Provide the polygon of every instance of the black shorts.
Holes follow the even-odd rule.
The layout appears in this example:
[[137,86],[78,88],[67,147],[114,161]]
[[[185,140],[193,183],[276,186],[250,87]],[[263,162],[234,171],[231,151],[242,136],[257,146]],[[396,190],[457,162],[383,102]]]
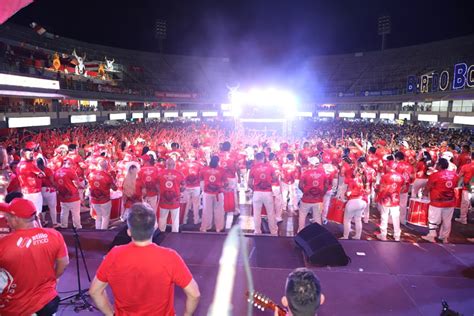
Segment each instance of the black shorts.
[[59,305],[60,300],[59,296],[57,296],[47,304],[40,310],[36,312],[37,316],[51,316],[57,312]]

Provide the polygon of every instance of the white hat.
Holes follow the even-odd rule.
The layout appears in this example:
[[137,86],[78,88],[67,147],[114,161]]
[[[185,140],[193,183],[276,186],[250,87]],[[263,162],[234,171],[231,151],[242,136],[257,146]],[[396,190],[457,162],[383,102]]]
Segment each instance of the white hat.
[[402,145],[406,148],[409,148],[408,142],[406,141],[402,141]]
[[441,157],[446,159],[449,160],[453,158],[454,156],[452,152],[448,151],[447,151],[443,153]]
[[309,164],[314,165],[316,165],[320,163],[319,159],[316,157],[312,157],[308,158],[308,160]]

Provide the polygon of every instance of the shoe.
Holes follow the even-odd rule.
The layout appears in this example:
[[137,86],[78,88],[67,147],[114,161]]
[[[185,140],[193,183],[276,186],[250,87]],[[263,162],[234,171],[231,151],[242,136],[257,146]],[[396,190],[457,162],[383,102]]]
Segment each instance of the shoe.
[[449,242],[448,238],[444,238],[446,239],[440,239],[440,241],[444,244],[449,244]]
[[61,225],[57,223],[55,223],[54,225],[53,223],[53,228],[57,228],[61,227]]
[[456,218],[455,217],[455,221],[461,224],[467,225],[467,221],[466,219]]
[[277,223],[279,223],[283,221],[284,220],[280,217],[277,217],[276,220]]
[[436,242],[435,238],[431,236],[425,235],[426,236],[421,236],[422,239],[432,243],[436,243]]
[[328,220],[327,219],[323,219],[322,223],[323,225],[327,225],[328,224]]
[[347,240],[350,238],[346,237],[343,236],[338,239],[340,240]]
[[474,238],[467,238],[467,241],[473,243],[474,243]]
[[400,242],[400,237],[396,238],[393,239],[397,242]]
[[381,234],[377,234],[376,237],[378,239],[382,241],[387,241],[387,240],[386,236],[385,236]]

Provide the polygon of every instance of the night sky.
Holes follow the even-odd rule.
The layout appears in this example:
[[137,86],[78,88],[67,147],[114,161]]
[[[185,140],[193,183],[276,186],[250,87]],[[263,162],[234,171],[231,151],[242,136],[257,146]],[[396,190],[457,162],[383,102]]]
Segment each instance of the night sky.
[[168,38],[165,42],[165,53],[205,56],[229,57],[235,60],[247,60],[255,58],[263,58],[274,61],[320,54],[346,53],[380,49],[380,39],[377,35],[377,16],[388,13],[392,19],[392,32],[388,40],[388,47],[397,47],[450,38],[474,33],[474,1],[402,0],[335,0],[327,1],[305,0],[272,1],[254,0],[227,1],[223,0],[171,0],[167,1],[151,0],[120,1],[116,0],[71,1],[56,0],[36,0],[33,4],[17,13],[10,21],[24,25],[34,21],[42,25],[50,32],[60,35],[90,42],[139,50],[158,51],[158,44],[154,37],[155,19],[165,19],[168,24]]

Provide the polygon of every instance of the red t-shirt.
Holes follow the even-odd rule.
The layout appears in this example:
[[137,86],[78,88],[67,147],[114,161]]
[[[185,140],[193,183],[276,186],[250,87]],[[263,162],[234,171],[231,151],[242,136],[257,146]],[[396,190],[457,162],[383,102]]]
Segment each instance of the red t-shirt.
[[454,190],[456,188],[458,181],[458,176],[455,171],[443,170],[433,174],[429,176],[426,188],[429,192],[430,200],[430,205],[437,207],[456,207],[456,202]]
[[298,168],[295,163],[290,162],[288,163],[284,163],[281,168],[282,172],[282,181],[287,184],[292,184],[296,181],[295,180],[299,179],[299,172]]
[[275,171],[273,167],[266,163],[257,163],[252,166],[250,171],[249,176],[253,178],[253,190],[257,192],[272,192],[272,181],[275,176]]
[[278,161],[276,160],[271,160],[273,161],[269,161],[270,166],[274,167],[276,178],[272,183],[273,186],[280,186],[279,178],[280,179],[282,175],[281,167]]
[[0,240],[0,285],[0,315],[5,316],[31,315],[42,308],[54,298],[57,296],[56,285],[55,263],[56,259],[62,258],[67,256],[67,249],[62,235],[57,231],[53,229],[43,228],[33,228],[13,231],[12,233]]
[[237,167],[237,158],[235,154],[228,152],[221,152],[219,155],[219,166],[223,168],[225,170],[227,178],[234,178],[236,177]]
[[191,161],[183,164],[182,171],[185,178],[186,187],[189,188],[195,188],[200,186],[200,181],[199,174],[202,168],[201,164],[195,161]]
[[392,207],[399,206],[400,200],[400,194],[404,181],[403,177],[399,173],[393,172],[388,172],[383,175],[380,181],[380,186],[379,191],[375,200],[383,206]]
[[54,179],[56,186],[58,197],[60,202],[64,202],[66,203],[73,202],[81,200],[80,199],[78,188],[74,185],[73,181],[79,182],[78,177],[74,169],[70,168],[62,168],[55,172]]
[[468,152],[462,152],[458,157],[458,161],[457,159],[458,165],[458,171],[463,166],[467,164],[471,163],[471,154]]
[[460,171],[459,174],[461,178],[461,176],[463,177],[463,181],[464,187],[465,188],[467,189],[471,180],[474,176],[474,162],[472,162],[462,166]]
[[381,159],[375,154],[368,154],[366,160],[367,164],[371,167],[376,171],[378,172],[380,170],[381,166]]
[[84,169],[85,165],[82,158],[79,154],[75,153],[70,153],[65,157],[73,161],[73,168],[76,172],[77,176],[82,180],[84,176]]
[[308,158],[312,157],[314,154],[314,150],[310,148],[304,148],[299,152],[298,159],[301,165],[308,165]]
[[415,171],[412,165],[405,161],[398,161],[396,165],[396,172],[400,173],[403,177],[405,181],[404,185],[403,185],[401,193],[407,193],[409,189],[410,184],[411,184],[414,177]]
[[341,168],[341,174],[345,179],[349,179],[354,177],[354,165],[348,163],[344,161],[343,162]]
[[203,192],[210,194],[218,194],[223,192],[224,185],[227,181],[226,173],[222,168],[218,167],[219,168],[204,167],[200,173],[200,180],[204,182],[204,187]]
[[137,246],[132,242],[126,245],[114,247],[107,255],[97,270],[97,277],[100,281],[110,284],[115,302],[115,315],[119,316],[124,315],[144,316],[153,315],[174,316],[174,285],[184,288],[190,284],[192,276],[188,268],[182,259],[174,250],[151,244],[144,247]]
[[42,181],[38,174],[43,172],[39,169],[34,161],[21,160],[17,166],[16,172],[21,188],[22,194],[29,194],[41,192]]
[[420,160],[421,161],[418,161],[416,165],[416,169],[415,178],[418,179],[427,179],[428,177],[427,173],[428,169],[428,168],[425,162]]
[[9,184],[7,188],[7,191],[8,193],[13,192],[20,192],[21,190],[21,188],[18,176],[14,173],[12,173],[11,176]]
[[159,173],[157,168],[153,166],[144,166],[139,170],[137,178],[137,183],[140,188],[140,193],[142,188],[145,188],[147,197],[152,197],[158,195],[158,190],[157,186]]
[[320,166],[320,168],[306,170],[302,175],[300,181],[300,186],[303,192],[302,202],[307,203],[319,203],[323,202],[323,198],[329,187],[331,178],[327,174],[324,168]]
[[360,176],[357,176],[357,177],[349,179],[347,182],[348,186],[346,193],[346,197],[347,196],[349,200],[354,199],[358,199],[362,198],[367,201],[367,197],[368,193]]
[[182,173],[176,170],[165,169],[159,172],[158,177],[160,192],[159,207],[167,209],[174,209],[180,207],[180,187],[184,180],[184,177]]
[[110,174],[104,171],[99,171],[95,170],[89,174],[88,181],[90,188],[91,203],[96,204],[104,204],[110,201],[110,191],[114,180],[110,175]]

